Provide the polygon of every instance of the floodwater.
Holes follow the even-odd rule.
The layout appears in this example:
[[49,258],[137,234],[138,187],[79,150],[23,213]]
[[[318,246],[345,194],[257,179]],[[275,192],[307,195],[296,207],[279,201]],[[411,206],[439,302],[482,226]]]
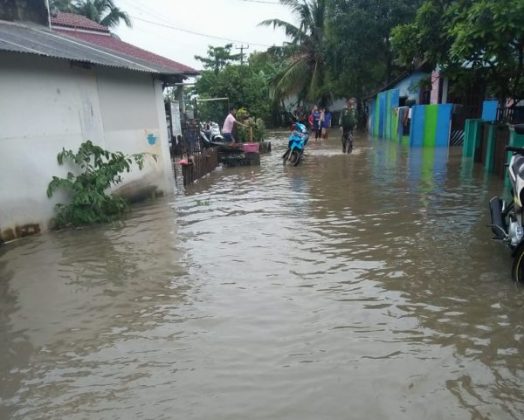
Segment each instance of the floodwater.
[[335,137],[322,144],[310,143],[305,160],[299,167],[284,167],[280,159],[286,140],[273,138],[273,153],[262,158],[261,166],[218,170],[174,197],[141,205],[122,223],[27,238],[0,248],[0,419],[524,419],[524,289],[511,283],[509,252],[489,238],[487,203],[492,194],[497,194],[502,182],[478,168],[461,163],[460,151],[411,150],[391,143],[358,139],[353,155],[343,155]]

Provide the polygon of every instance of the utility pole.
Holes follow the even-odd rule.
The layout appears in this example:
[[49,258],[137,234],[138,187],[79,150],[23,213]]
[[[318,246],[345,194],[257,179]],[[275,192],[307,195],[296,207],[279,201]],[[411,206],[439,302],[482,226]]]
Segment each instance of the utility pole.
[[246,49],[246,50],[249,49],[249,44],[245,46],[242,43],[240,47],[236,47],[237,50],[240,50],[240,57],[241,65],[243,65],[243,61],[244,55],[243,50]]

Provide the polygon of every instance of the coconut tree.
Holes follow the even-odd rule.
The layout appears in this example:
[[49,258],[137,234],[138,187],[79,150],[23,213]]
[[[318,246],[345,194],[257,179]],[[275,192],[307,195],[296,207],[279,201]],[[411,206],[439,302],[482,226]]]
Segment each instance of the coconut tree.
[[129,27],[131,27],[131,21],[129,15],[115,5],[113,0],[50,0],[50,8],[53,9],[65,12],[72,12],[86,17],[94,21],[110,28],[117,26],[122,21]]
[[51,11],[73,12],[74,6],[73,1],[71,0],[49,0],[49,4]]
[[272,83],[273,92],[275,96],[287,96],[295,93],[300,100],[314,101],[318,99],[325,104],[330,98],[327,76],[326,58],[327,5],[328,0],[280,0],[282,4],[290,7],[293,13],[298,18],[298,26],[280,19],[271,19],[263,21],[259,24],[283,29],[290,40],[284,47],[284,52],[287,58],[286,66],[277,74]]
[[80,0],[75,5],[75,12],[87,17],[92,20],[110,28],[117,26],[122,20],[128,27],[132,27],[129,15],[115,5],[113,0]]

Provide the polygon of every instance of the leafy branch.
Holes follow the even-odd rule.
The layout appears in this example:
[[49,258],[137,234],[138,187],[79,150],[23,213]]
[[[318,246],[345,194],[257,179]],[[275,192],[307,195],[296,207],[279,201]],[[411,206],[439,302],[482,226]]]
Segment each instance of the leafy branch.
[[[53,177],[47,188],[47,195],[50,199],[56,191],[62,190],[70,196],[69,204],[56,204],[55,209],[57,214],[54,220],[56,227],[62,227],[71,225],[75,226],[112,221],[121,217],[128,208],[128,203],[124,198],[105,193],[111,186],[122,182],[122,174],[130,171],[134,161],[140,170],[143,170],[145,153],[125,155],[121,152],[110,152],[101,148],[88,140],[81,145],[76,153],[71,150],[62,150],[56,157],[60,166],[69,161],[79,169],[78,174],[69,171],[65,178]],[[152,155],[156,162],[156,155]]]

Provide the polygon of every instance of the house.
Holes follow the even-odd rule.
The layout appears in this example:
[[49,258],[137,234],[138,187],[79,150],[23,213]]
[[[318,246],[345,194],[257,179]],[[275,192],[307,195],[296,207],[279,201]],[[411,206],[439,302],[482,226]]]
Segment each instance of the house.
[[427,83],[431,73],[431,69],[424,64],[415,69],[414,71],[406,72],[389,83],[367,98],[368,108],[368,127],[370,134],[374,136],[390,138],[396,135],[397,125],[391,113],[392,108],[404,107],[415,104],[424,104],[429,102],[429,95]]
[[482,96],[478,94],[474,95],[461,91],[461,96],[452,93],[449,87],[454,85],[445,75],[424,63],[415,70],[404,74],[368,99],[369,108],[369,117],[368,124],[370,133],[374,136],[378,137],[405,141],[412,145],[425,146],[441,146],[460,145],[463,141],[465,119],[479,113]]
[[[479,118],[483,111],[486,88],[481,79],[470,86],[459,85],[440,71],[423,63],[412,72],[408,72],[401,76],[369,98],[369,130],[372,135],[392,139],[404,138],[409,137],[409,143],[422,143],[428,145],[435,143],[436,137],[430,133],[440,132],[437,143],[449,145],[462,145],[464,138],[465,120],[473,118]],[[416,119],[418,123],[418,129],[414,134],[412,122]],[[418,112],[416,117],[411,114],[416,108]]]
[[186,77],[198,74],[196,70],[126,43],[111,34],[108,29],[85,18],[69,14],[49,15],[45,0],[5,0],[9,7],[0,8],[0,158],[0,239],[7,240],[28,234],[47,230],[56,203],[65,197],[49,200],[46,195],[47,186],[53,176],[65,176],[70,168],[58,165],[56,156],[63,148],[74,150],[87,139],[109,150],[130,154],[143,152],[156,155],[158,159],[146,159],[144,170],[133,169],[118,187],[119,192],[132,198],[154,191],[168,195],[174,187],[163,93],[164,87],[183,81]]

